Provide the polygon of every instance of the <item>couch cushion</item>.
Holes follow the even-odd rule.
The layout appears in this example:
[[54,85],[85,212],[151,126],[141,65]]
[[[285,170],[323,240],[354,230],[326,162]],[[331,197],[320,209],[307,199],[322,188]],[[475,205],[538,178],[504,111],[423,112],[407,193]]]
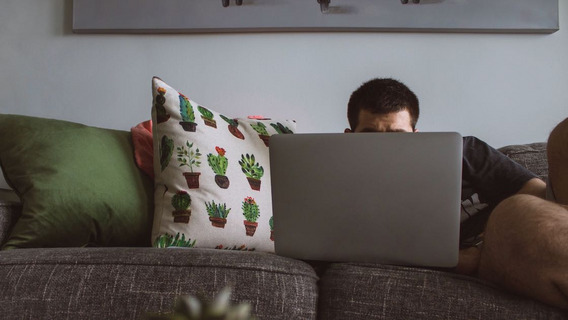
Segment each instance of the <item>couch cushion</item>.
[[22,200],[22,213],[3,248],[55,247],[70,246],[148,246],[152,215],[152,183],[135,165],[130,133],[125,131],[97,128],[65,121],[15,115],[0,114],[0,164],[8,182]]
[[316,319],[317,278],[313,270],[304,262],[280,257],[273,254],[254,252],[238,252],[225,250],[173,248],[169,249],[147,248],[59,248],[55,249],[25,249],[0,252],[0,311],[14,319],[142,319],[145,312],[163,312],[170,311],[177,296],[188,294],[205,296],[211,298],[228,284],[234,290],[231,299],[234,303],[248,301],[252,306],[252,314],[259,319]]
[[336,319],[449,319],[564,319],[568,314],[560,310],[529,299],[506,293],[478,279],[441,271],[426,269],[382,265],[360,264],[348,264],[332,264],[322,276],[320,283],[319,319],[331,320]]
[[20,216],[22,207],[16,195],[12,190],[0,189],[0,247],[8,237],[10,231],[17,220]]
[[295,131],[294,121],[262,119],[234,119],[197,103],[156,77],[153,80],[153,105],[152,120],[153,124],[155,191],[155,209],[152,241],[155,246],[185,246],[207,248],[233,248],[273,252],[274,247],[271,235],[272,206],[268,149],[270,135]]
[[540,142],[536,143],[517,145],[509,145],[498,149],[500,151],[510,158],[533,172],[545,181],[548,174],[548,167],[547,158],[546,143]]

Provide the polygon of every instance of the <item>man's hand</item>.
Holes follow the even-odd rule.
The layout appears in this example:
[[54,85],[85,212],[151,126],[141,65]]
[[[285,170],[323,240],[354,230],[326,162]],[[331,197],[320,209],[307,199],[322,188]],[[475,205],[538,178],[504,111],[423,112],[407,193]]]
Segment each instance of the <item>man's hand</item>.
[[477,247],[468,247],[470,248],[461,249],[459,252],[458,266],[453,270],[457,273],[467,275],[476,275],[478,270],[481,250]]

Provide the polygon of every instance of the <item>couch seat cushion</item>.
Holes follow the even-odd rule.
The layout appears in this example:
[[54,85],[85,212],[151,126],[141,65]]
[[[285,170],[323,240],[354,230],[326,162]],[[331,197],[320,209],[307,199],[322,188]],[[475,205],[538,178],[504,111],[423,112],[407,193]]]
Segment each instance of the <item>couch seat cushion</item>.
[[252,306],[252,313],[259,319],[316,319],[317,277],[312,268],[306,263],[266,253],[208,249],[114,248],[58,248],[54,249],[22,249],[0,252],[0,310],[14,319],[142,319],[146,312],[170,312],[177,296],[187,294],[198,295],[203,294],[210,299],[226,286],[231,286],[233,290],[231,299],[234,303],[248,301]]
[[325,320],[345,319],[458,319],[565,319],[568,314],[560,310],[529,299],[504,292],[481,280],[451,273],[428,269],[366,264],[332,264],[321,277],[319,310],[318,317]]

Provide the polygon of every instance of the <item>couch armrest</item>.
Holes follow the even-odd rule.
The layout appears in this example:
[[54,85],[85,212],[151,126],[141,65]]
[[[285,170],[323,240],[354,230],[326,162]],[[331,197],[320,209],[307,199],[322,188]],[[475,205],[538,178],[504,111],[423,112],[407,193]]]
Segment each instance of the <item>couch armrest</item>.
[[20,216],[22,210],[22,206],[16,195],[13,191],[0,189],[0,244],[2,244],[6,241],[10,231],[13,226]]

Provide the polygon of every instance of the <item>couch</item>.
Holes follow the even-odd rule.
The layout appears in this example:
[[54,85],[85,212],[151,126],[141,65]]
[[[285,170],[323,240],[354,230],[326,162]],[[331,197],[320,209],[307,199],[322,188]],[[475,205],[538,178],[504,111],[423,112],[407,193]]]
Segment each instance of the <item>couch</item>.
[[[61,247],[0,250],[0,319],[143,319],[148,312],[169,312],[177,295],[200,294],[211,297],[225,286],[233,288],[231,300],[235,302],[248,301],[252,306],[252,313],[259,319],[559,319],[568,318],[568,313],[527,298],[509,293],[476,278],[458,275],[446,270],[357,263],[327,263],[294,260],[269,253],[192,248],[188,249],[175,248],[169,249],[146,247]],[[547,175],[546,148],[544,142],[500,148],[502,152],[543,178]],[[0,242],[4,242],[21,212],[23,206],[11,191],[3,190],[0,194]]]

